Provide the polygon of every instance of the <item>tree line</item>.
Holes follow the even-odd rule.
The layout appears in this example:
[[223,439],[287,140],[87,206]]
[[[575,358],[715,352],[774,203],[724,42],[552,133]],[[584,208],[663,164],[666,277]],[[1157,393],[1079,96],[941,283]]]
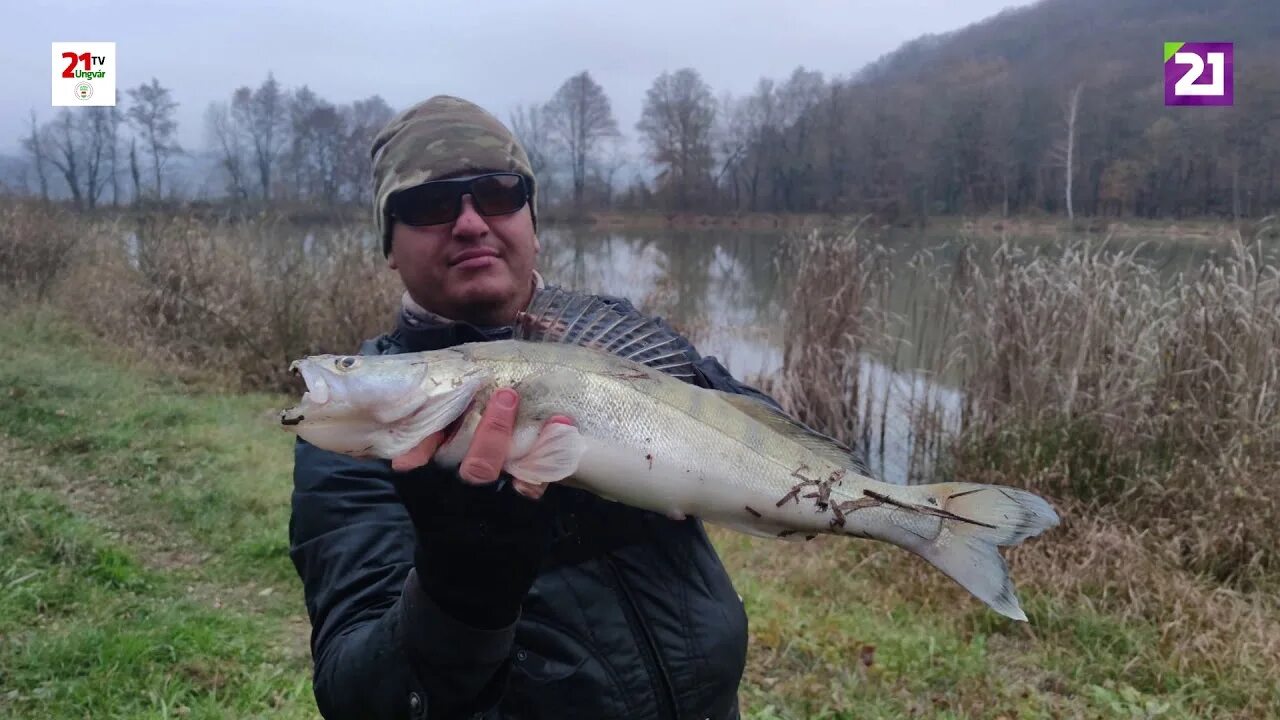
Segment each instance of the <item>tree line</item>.
[[[705,212],[773,212],[870,213],[888,222],[945,214],[1052,214],[1157,217],[1207,216],[1258,217],[1280,207],[1280,74],[1238,72],[1234,108],[1164,108],[1158,78],[1140,76],[1122,62],[1083,77],[1051,76],[995,55],[951,63],[944,74],[911,69],[911,45],[854,75],[834,78],[800,67],[782,80],[763,78],[745,95],[716,94],[694,68],[662,72],[648,88],[634,132],[643,157],[630,157],[608,94],[587,70],[568,78],[546,102],[517,106],[504,118],[524,143],[548,204],[577,213],[603,209]],[[324,99],[307,87],[286,90],[270,74],[257,88],[241,87],[205,110],[203,156],[217,167],[217,198],[242,203],[367,204],[371,138],[395,113],[379,95],[341,105]],[[177,144],[176,104],[169,90],[154,80],[127,91],[120,108],[65,109],[41,125],[33,112],[24,145],[36,180],[27,187],[47,198],[59,181],[78,207],[166,199],[166,168],[187,150]]]

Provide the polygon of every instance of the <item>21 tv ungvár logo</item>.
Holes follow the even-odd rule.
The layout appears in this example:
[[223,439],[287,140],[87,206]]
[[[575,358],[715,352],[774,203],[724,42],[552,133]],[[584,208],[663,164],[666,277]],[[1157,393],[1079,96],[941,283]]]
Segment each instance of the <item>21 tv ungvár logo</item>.
[[116,106],[116,77],[118,73],[115,61],[115,43],[103,42],[54,42],[52,46],[52,105],[57,106]]

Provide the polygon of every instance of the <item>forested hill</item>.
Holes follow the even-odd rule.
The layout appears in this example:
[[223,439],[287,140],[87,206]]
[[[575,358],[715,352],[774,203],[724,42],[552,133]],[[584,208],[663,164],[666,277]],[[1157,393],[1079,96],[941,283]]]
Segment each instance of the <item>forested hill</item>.
[[[746,122],[741,157],[729,168],[734,204],[743,209],[786,211],[828,210],[874,212],[888,220],[940,213],[1065,212],[1067,111],[1074,89],[1080,88],[1073,158],[1073,202],[1076,214],[1163,217],[1210,215],[1255,217],[1280,210],[1280,3],[1275,0],[1046,0],[1008,11],[950,34],[918,38],[856,73],[852,80],[808,83],[800,71],[773,93],[804,105],[789,121]],[[1235,43],[1235,107],[1165,107],[1163,96],[1162,46],[1165,41]],[[739,113],[747,120],[752,99],[756,117],[769,116],[767,98],[758,92]]]
[[[908,43],[862,70],[862,77],[895,80],[918,78],[922,72],[933,73],[957,63],[1002,61],[1010,64],[1020,79],[1042,83],[1066,83],[1099,73],[1114,72],[1117,80],[1126,76],[1137,85],[1156,84],[1160,79],[1160,50],[1164,41],[1235,42],[1239,51],[1259,59],[1280,53],[1280,4],[1266,0],[1225,0],[1217,4],[1211,0],[1048,0],[1009,10],[959,30],[941,35],[927,35]],[[1261,70],[1277,70],[1263,63]],[[1153,71],[1151,57],[1158,58]]]

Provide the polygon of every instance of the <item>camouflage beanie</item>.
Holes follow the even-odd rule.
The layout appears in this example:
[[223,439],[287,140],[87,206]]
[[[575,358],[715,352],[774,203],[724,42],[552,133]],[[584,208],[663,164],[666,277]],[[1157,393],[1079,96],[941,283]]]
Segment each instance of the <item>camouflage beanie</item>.
[[454,97],[441,95],[433,97],[404,111],[379,132],[372,145],[374,212],[385,255],[390,253],[392,221],[387,212],[387,200],[394,193],[451,173],[477,171],[509,171],[524,175],[531,188],[530,209],[536,226],[536,185],[527,155],[514,135],[494,116],[473,103]]

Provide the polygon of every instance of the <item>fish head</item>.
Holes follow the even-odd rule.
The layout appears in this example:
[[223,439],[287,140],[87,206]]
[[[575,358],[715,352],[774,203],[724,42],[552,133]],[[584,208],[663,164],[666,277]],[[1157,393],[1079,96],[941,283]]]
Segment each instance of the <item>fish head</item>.
[[304,440],[323,449],[359,457],[396,458],[429,436],[446,428],[466,411],[476,393],[490,379],[482,368],[451,349],[419,353],[369,356],[351,355],[314,355],[293,362],[290,371],[301,376],[308,388],[298,405],[281,412],[281,424]]

